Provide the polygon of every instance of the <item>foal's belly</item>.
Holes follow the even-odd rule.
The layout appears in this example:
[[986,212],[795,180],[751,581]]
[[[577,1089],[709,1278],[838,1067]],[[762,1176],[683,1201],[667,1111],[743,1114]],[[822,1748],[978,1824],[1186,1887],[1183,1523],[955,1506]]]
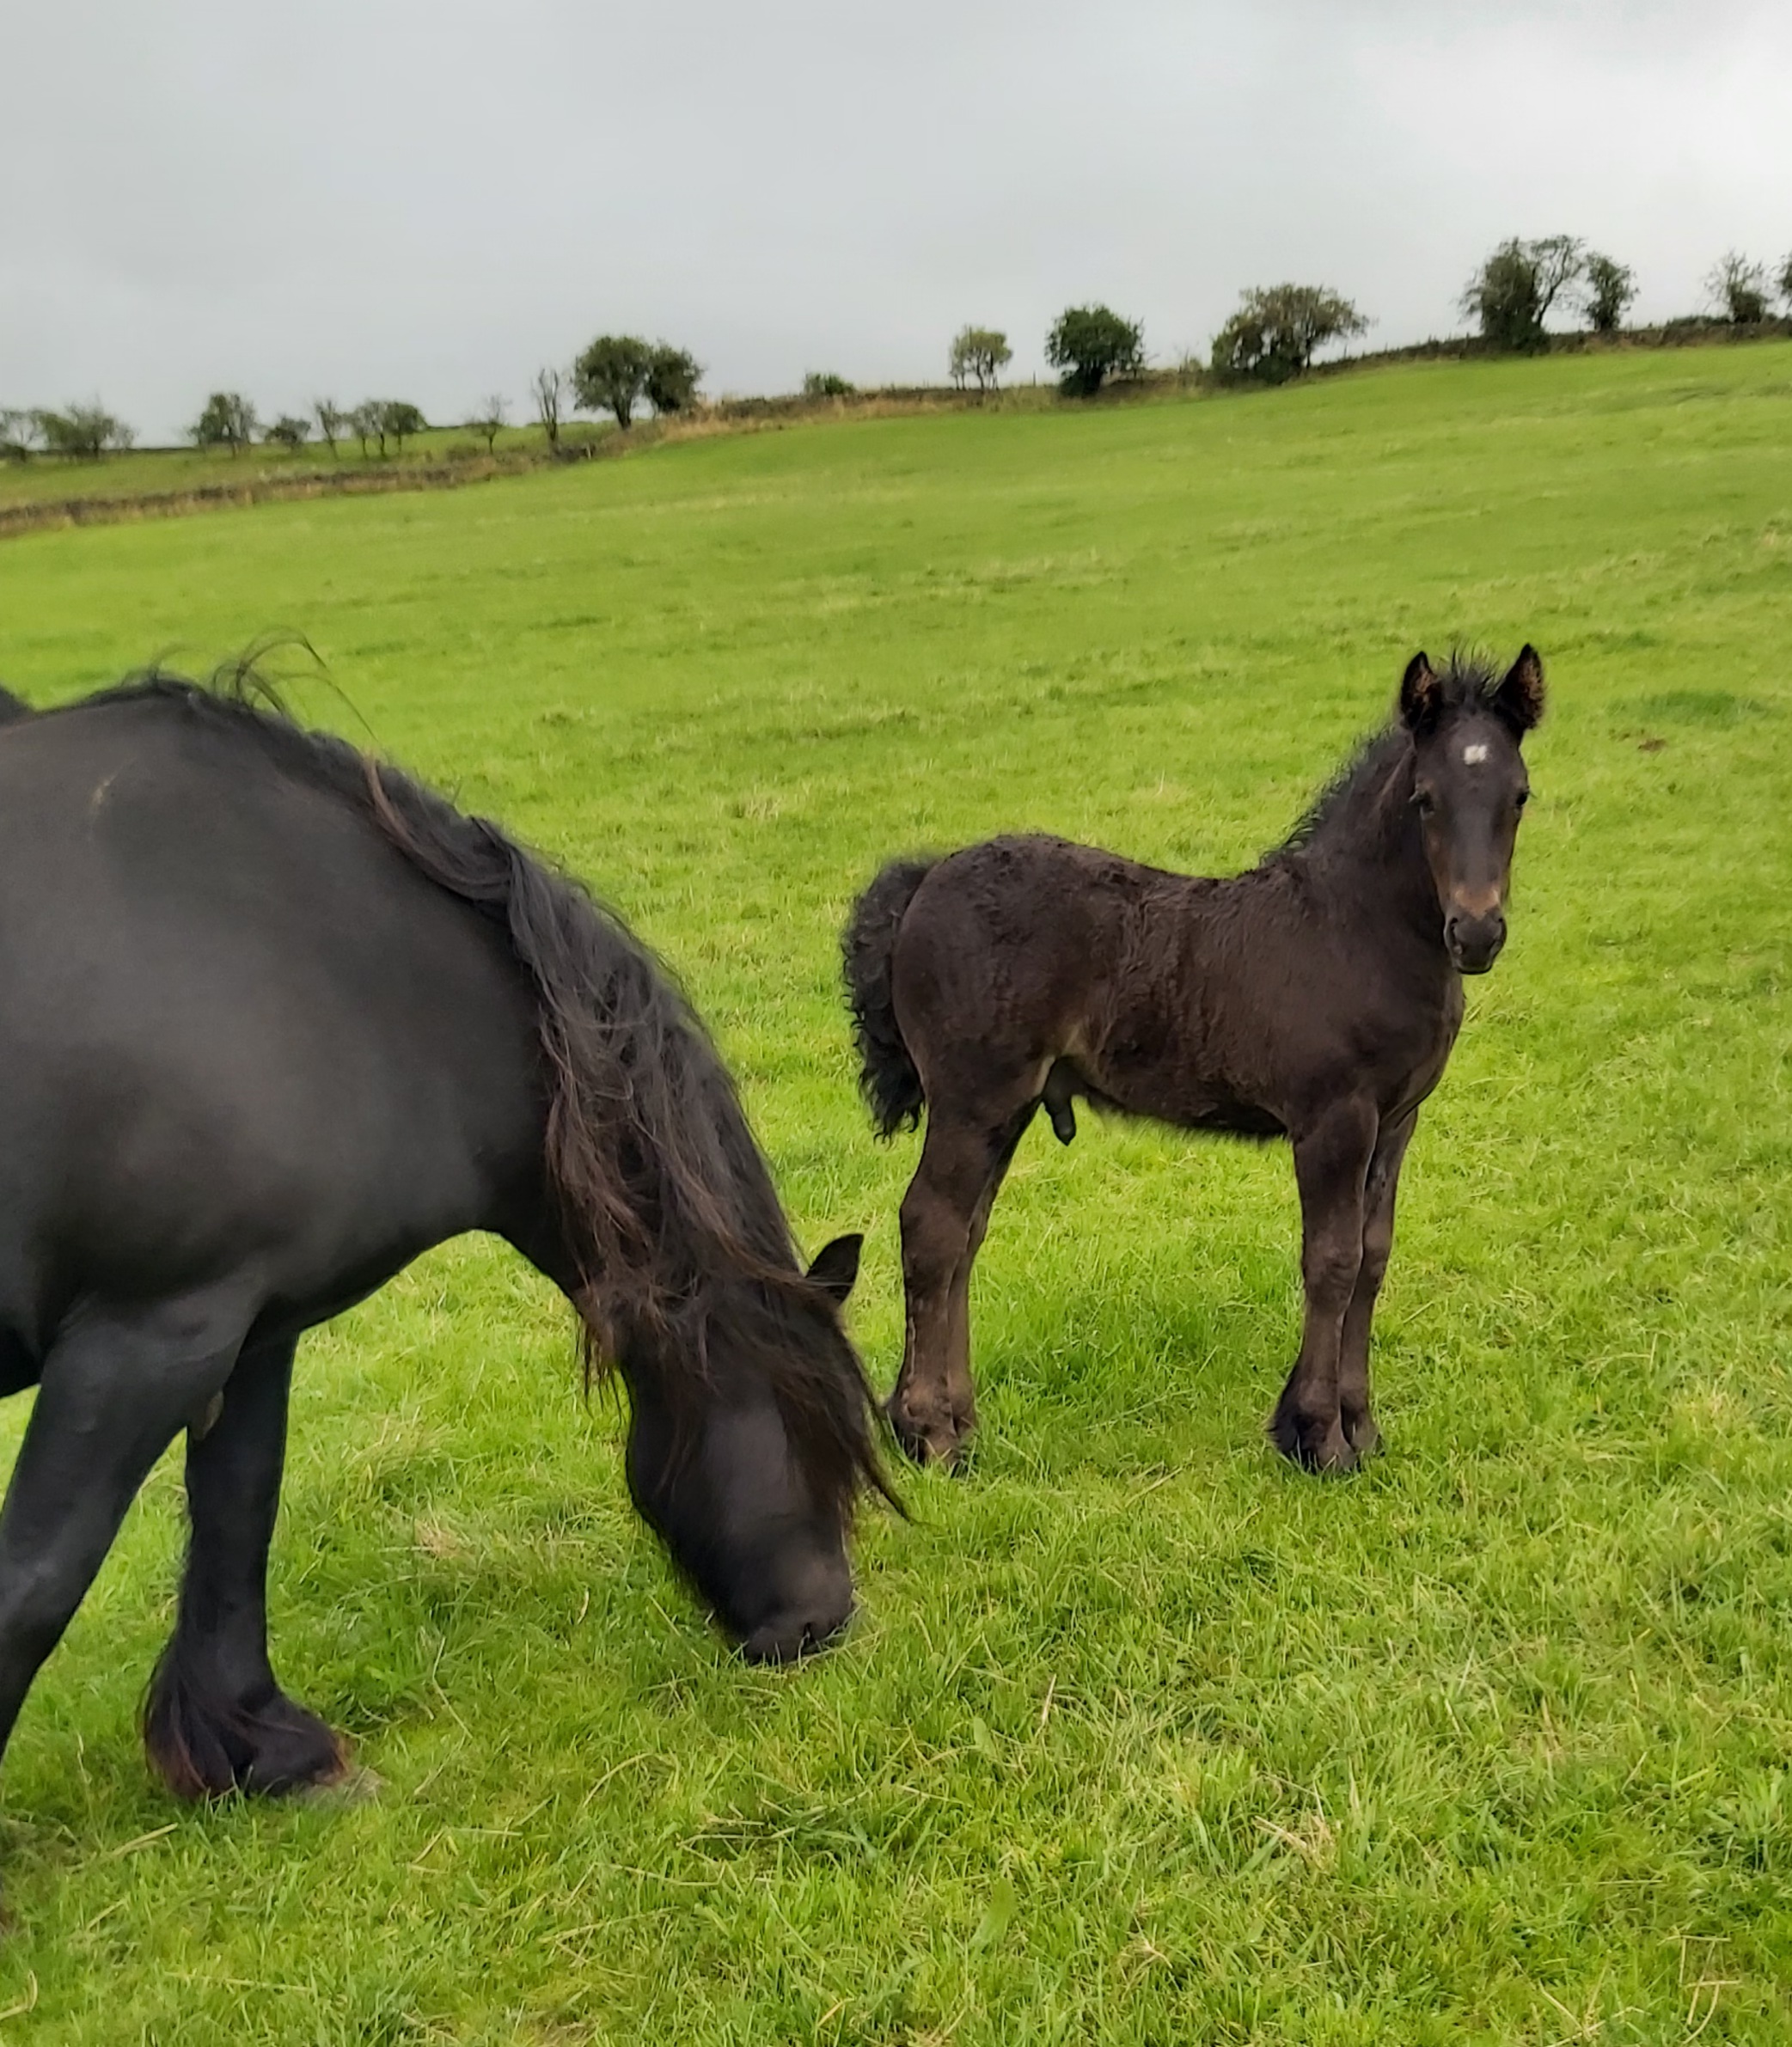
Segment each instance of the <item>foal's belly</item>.
[[1254,1104],[1230,1098],[1207,1103],[1183,1120],[1184,1127],[1257,1140],[1270,1140],[1287,1136],[1285,1126],[1271,1111]]
[[1127,1114],[1148,1118],[1185,1129],[1267,1140],[1286,1135],[1286,1127],[1274,1111],[1214,1075],[1179,1073],[1165,1062],[1128,1061],[1122,1052],[1119,1056],[1076,1061],[1083,1092]]

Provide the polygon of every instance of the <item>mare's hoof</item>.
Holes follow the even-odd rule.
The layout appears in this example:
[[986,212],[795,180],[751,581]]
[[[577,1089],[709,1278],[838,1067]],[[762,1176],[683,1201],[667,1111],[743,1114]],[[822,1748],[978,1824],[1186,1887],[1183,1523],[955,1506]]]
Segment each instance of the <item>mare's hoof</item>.
[[1272,1441],[1285,1457],[1304,1470],[1326,1476],[1341,1476],[1355,1471],[1360,1462],[1359,1454],[1335,1420],[1323,1426],[1303,1421],[1294,1414],[1277,1409],[1268,1428]]
[[192,1800],[236,1793],[276,1797],[309,1793],[339,1785],[352,1774],[346,1746],[328,1725],[276,1689],[254,1705],[208,1693],[176,1666],[165,1661],[157,1672],[145,1710],[144,1732],[150,1762],[176,1796]]
[[329,1809],[354,1807],[375,1801],[384,1788],[384,1781],[370,1769],[345,1762],[338,1775],[297,1788],[291,1794],[302,1803]]

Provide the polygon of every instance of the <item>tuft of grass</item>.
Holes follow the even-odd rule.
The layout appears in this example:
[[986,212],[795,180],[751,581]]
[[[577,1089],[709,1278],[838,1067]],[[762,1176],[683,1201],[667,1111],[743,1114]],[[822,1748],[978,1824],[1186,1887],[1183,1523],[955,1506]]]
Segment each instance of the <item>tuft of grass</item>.
[[1233,867],[1280,836],[1421,645],[1535,640],[1550,668],[1512,938],[1415,1141],[1375,1358],[1388,1453],[1355,1483],[1321,1485],[1281,1468],[1259,1428],[1296,1339],[1295,1213],[1286,1155],[1090,1120],[1070,1151],[1030,1135],[996,1214],[973,1304],[985,1424],[969,1480],[910,1479],[911,1525],[872,1514],[858,1549],[863,1610],[841,1649],[793,1672],[743,1668],[705,1626],[627,1508],[612,1407],[579,1402],[564,1310],[541,1281],[481,1241],[446,1247],[304,1348],[272,1586],[276,1659],[297,1693],[347,1729],[383,1788],[358,1806],[174,1808],[144,1775],[131,1714],[168,1616],[180,1546],[178,1471],[164,1463],[21,1718],[0,1791],[0,2027],[47,2042],[1781,2042],[1792,2032],[1792,1418],[1788,972],[1792,347],[1401,367],[1234,403],[884,419],[701,442],[450,494],[272,506],[193,522],[26,536],[0,547],[0,675],[44,701],[165,651],[199,666],[278,626],[305,631],[379,743],[590,877],[676,965],[720,1034],[805,1238],[870,1228],[856,1328],[882,1381],[901,1339],[895,1215],[914,1146],[874,1145],[855,1102],[835,938],[853,891],[887,854],[1035,825],[1196,870]]

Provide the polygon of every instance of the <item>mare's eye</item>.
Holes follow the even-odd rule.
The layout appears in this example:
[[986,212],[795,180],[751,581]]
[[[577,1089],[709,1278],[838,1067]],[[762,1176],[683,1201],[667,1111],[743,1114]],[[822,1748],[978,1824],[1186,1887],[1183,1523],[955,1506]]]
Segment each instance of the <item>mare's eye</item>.
[[1530,799],[1530,791],[1525,788],[1517,793],[1514,799],[1515,808],[1522,811]]
[[1421,789],[1416,791],[1413,799],[1414,805],[1422,816],[1428,816],[1435,809],[1434,798],[1428,790]]

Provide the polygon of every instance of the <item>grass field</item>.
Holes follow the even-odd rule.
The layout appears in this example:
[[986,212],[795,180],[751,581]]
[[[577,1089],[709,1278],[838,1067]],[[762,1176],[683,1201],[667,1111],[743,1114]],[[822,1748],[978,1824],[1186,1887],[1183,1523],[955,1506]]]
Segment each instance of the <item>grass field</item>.
[[793,1672],[743,1668],[703,1622],[626,1507],[614,1410],[580,1403],[564,1311],[509,1255],[474,1241],[440,1252],[306,1348],[273,1583],[276,1659],[294,1691],[349,1730],[383,1789],[356,1807],[177,1809],[146,1778],[132,1714],[169,1615],[180,1536],[177,1467],[165,1463],[20,1722],[0,1795],[0,2036],[52,2043],[1131,2043],[1783,2042],[1792,2036],[1792,1153],[1786,909],[1792,877],[1792,345],[1388,371],[1252,399],[1070,414],[900,419],[706,442],[451,494],[291,505],[0,543],[0,677],[46,701],[160,653],[201,664],[276,626],[309,633],[347,700],[303,688],[312,714],[376,742],[588,875],[680,968],[735,1061],[804,1239],[871,1231],[855,1327],[881,1384],[900,1341],[895,1215],[914,1146],[876,1146],[855,1102],[834,947],[849,894],[886,853],[1035,825],[1207,871],[1252,859],[1386,702],[1413,648],[1534,639],[1550,667],[1512,935],[1415,1142],[1375,1357],[1387,1454],[1355,1482],[1324,1484],[1283,1469],[1260,1430],[1296,1341],[1295,1213],[1287,1157],[1089,1120],[1072,1150],[1029,1136],[978,1272],[983,1437],[969,1479],[911,1478],[912,1525],[871,1514],[859,1549],[863,1609],[840,1650]]

